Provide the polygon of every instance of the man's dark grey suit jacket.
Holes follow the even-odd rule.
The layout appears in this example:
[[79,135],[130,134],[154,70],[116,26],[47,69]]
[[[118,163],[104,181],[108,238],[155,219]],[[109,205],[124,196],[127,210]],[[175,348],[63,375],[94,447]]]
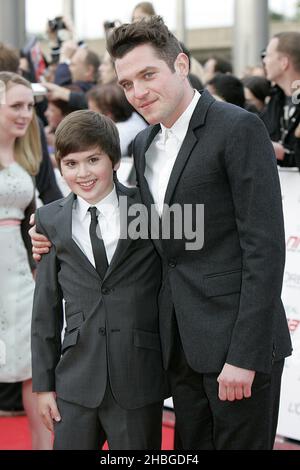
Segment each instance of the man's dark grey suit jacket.
[[[163,288],[160,295],[161,309],[160,326],[165,368],[169,365],[172,340],[172,312],[174,308],[183,346],[189,365],[196,371],[201,373],[220,372],[225,362],[246,369],[269,373],[274,360],[279,360],[291,354],[291,343],[285,314],[281,299],[281,293],[285,256],[285,243],[281,197],[276,161],[271,143],[263,124],[256,116],[230,104],[218,102],[204,90],[191,119],[187,134],[179,152],[171,174],[165,197],[165,203],[169,205],[204,204],[204,244],[201,250],[186,251],[187,238],[155,241],[163,261]],[[138,135],[134,143],[134,153],[138,182],[143,202],[150,208],[153,201],[145,176],[145,153],[161,127],[157,125],[148,128]]]

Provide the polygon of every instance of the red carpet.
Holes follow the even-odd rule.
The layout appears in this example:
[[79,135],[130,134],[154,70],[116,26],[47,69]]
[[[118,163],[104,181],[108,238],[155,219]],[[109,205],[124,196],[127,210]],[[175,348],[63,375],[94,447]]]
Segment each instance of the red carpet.
[[30,439],[28,422],[25,416],[19,417],[0,417],[0,450],[29,450],[31,447]]
[[[0,450],[30,450],[31,447],[28,422],[26,416],[16,417],[0,417]],[[171,450],[173,445],[173,429],[168,426],[164,426],[163,431],[163,450]]]
[[[0,417],[0,450],[30,450],[31,447],[30,440],[28,422],[25,416],[19,417]],[[163,440],[162,449],[165,450],[173,450],[173,441],[174,437],[173,424],[174,419],[172,413],[166,412],[164,414]],[[300,444],[295,442],[290,442],[278,437],[276,440],[274,448],[278,450],[300,450]]]

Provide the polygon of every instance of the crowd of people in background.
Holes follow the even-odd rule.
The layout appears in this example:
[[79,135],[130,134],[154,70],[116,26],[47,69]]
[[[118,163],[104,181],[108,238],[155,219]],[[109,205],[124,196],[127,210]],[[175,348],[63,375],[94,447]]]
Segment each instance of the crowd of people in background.
[[[131,158],[133,142],[137,134],[148,126],[147,122],[127,101],[123,89],[118,83],[113,61],[107,51],[102,57],[83,42],[76,42],[72,37],[72,29],[64,19],[56,17],[56,26],[48,22],[48,33],[51,40],[51,59],[41,54],[40,61],[35,61],[27,47],[18,52],[8,44],[0,43],[0,79],[15,84],[11,89],[18,88],[19,93],[24,91],[19,109],[19,128],[10,138],[6,135],[4,117],[0,118],[0,146],[3,151],[0,155],[0,178],[2,182],[8,168],[16,170],[15,178],[26,186],[26,205],[23,199],[21,206],[14,209],[19,212],[16,217],[21,223],[32,200],[33,188],[32,175],[40,204],[47,204],[60,198],[68,192],[68,188],[59,184],[59,173],[53,156],[55,147],[55,131],[63,119],[73,111],[87,109],[106,115],[114,121],[119,131],[122,159]],[[232,64],[223,58],[211,56],[201,65],[182,43],[182,50],[188,55],[190,62],[189,80],[193,87],[200,91],[205,88],[218,100],[233,104],[259,116],[264,122],[272,141],[278,165],[285,167],[300,167],[300,104],[294,84],[300,80],[300,32],[284,32],[271,38],[262,55],[262,64],[250,64],[242,77],[236,77],[233,72]],[[5,375],[0,365],[0,410],[8,411],[21,409],[20,392],[23,383],[23,403],[32,425],[33,447],[37,449],[50,448],[49,437],[40,431],[38,420],[34,411],[34,402],[30,397],[30,368],[27,364],[26,373]],[[22,115],[25,98],[34,101],[30,94],[29,82],[33,83],[40,82],[47,92],[35,98],[36,125],[35,132],[36,145],[19,159],[15,159],[14,146],[18,138],[27,136],[31,121],[35,120],[33,111],[24,111],[29,115],[24,125]],[[132,12],[132,22],[156,15],[151,2],[140,2]],[[1,212],[6,203],[1,186],[0,201],[0,235],[4,236],[1,230],[1,219],[6,220],[12,216]],[[28,263],[26,270],[26,287],[28,295],[33,295]],[[23,320],[29,324],[30,298],[28,304],[19,306],[26,314]],[[29,360],[30,353],[16,347],[15,354]],[[19,258],[25,266],[27,262],[23,250]],[[106,26],[107,38],[115,25]],[[23,274],[12,271],[11,276],[22,278]],[[0,271],[1,280],[5,278],[5,273]],[[64,36],[60,34],[61,30],[69,32]],[[128,185],[134,184],[131,176]],[[37,429],[40,439],[36,438]],[[22,242],[17,237],[17,244]],[[17,324],[10,327],[17,329]],[[17,75],[25,77],[17,79]],[[1,319],[4,313],[0,311]]]

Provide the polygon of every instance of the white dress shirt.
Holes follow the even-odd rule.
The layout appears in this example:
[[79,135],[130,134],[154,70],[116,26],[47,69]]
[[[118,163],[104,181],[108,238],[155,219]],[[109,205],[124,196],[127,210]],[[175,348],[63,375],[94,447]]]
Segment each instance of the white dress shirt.
[[145,155],[146,164],[145,167],[145,177],[148,183],[149,188],[154,200],[159,215],[162,214],[164,200],[171,173],[179,151],[185,138],[191,118],[199,100],[201,95],[196,89],[193,99],[187,108],[169,130],[161,123],[161,130],[155,137]]
[[[100,213],[98,220],[107,256],[108,264],[110,264],[118,243],[120,236],[120,218],[119,203],[115,187],[114,187],[111,193],[98,203],[93,205],[97,208]],[[91,219],[91,215],[88,210],[92,205],[78,196],[73,205],[72,220],[72,237],[73,239],[95,268],[95,263],[92,248],[89,232],[89,230]]]

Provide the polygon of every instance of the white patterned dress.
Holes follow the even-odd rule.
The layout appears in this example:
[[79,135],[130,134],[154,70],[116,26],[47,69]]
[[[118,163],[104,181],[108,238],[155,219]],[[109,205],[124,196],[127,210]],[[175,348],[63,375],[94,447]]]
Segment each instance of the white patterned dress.
[[13,163],[8,167],[0,170],[0,382],[14,383],[31,378],[31,366],[30,333],[34,283],[29,264],[27,252],[22,238],[20,225],[9,225],[8,219],[20,221],[24,219],[25,210],[33,199],[34,187],[31,177],[19,164]]

